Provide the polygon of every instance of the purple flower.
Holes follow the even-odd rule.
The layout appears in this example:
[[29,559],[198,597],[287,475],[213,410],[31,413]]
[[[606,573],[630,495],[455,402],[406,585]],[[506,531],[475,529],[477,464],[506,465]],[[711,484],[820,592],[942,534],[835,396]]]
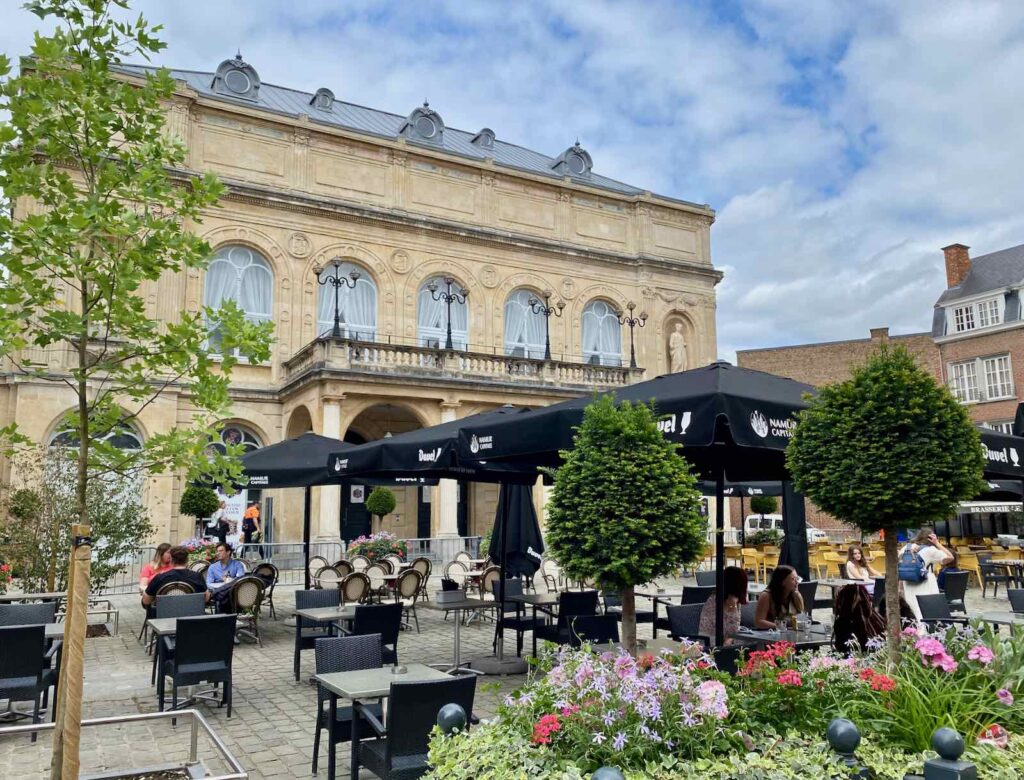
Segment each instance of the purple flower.
[[606,735],[601,732],[594,732],[592,736],[592,740],[593,744],[601,745],[606,739]]
[[627,740],[625,733],[620,731],[615,736],[613,740],[613,749],[617,751],[622,750]]
[[996,691],[996,696],[1000,703],[1006,706],[1012,706],[1014,702],[1013,694],[1008,689],[1004,688]]
[[610,710],[606,711],[602,719],[603,722],[606,727],[609,727],[613,725],[616,719],[616,714]]

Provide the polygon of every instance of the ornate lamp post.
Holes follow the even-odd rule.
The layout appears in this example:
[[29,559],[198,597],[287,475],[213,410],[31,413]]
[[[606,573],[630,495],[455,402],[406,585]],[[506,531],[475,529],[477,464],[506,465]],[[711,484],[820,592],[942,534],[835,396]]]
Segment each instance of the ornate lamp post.
[[332,338],[341,338],[339,299],[339,293],[342,286],[354,289],[361,275],[359,271],[352,270],[347,277],[341,275],[341,258],[335,257],[332,264],[333,274],[322,276],[326,269],[322,268],[313,269],[321,287],[328,284],[334,287],[334,322],[332,332]]
[[560,301],[554,306],[549,306],[549,302],[552,292],[546,291],[543,295],[544,300],[543,304],[535,298],[530,298],[528,303],[533,312],[542,314],[545,318],[545,360],[551,361],[550,338],[550,318],[552,314],[561,318],[565,303]]
[[634,331],[635,327],[644,327],[648,316],[646,312],[641,312],[638,317],[634,317],[633,313],[636,307],[635,303],[631,301],[627,305],[628,315],[624,315],[622,312],[616,312],[619,323],[624,325],[628,325],[630,332],[630,368],[637,368],[635,356]]
[[459,289],[457,292],[453,293],[451,288],[455,281],[452,277],[445,277],[443,281],[446,287],[446,291],[442,293],[438,293],[438,286],[435,281],[431,281],[427,287],[434,301],[444,301],[446,304],[446,335],[445,350],[453,350],[451,322],[451,306],[454,301],[460,304],[465,304],[468,297],[468,290],[464,288]]

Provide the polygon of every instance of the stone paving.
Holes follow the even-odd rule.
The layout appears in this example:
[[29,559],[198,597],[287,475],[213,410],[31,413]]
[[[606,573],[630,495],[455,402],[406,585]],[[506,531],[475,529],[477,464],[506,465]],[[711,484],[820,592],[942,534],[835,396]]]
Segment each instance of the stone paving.
[[[234,662],[234,701],[232,718],[226,718],[226,710],[202,703],[197,707],[253,779],[310,777],[316,690],[306,681],[313,673],[313,652],[305,651],[302,657],[303,682],[295,683],[292,671],[294,629],[284,624],[294,602],[294,588],[279,588],[275,594],[279,620],[262,620],[263,647],[243,642],[236,650]],[[121,614],[120,636],[87,639],[83,717],[90,718],[157,711],[155,688],[150,685],[151,659],[137,640],[143,614],[136,597],[114,597]],[[82,773],[114,768],[153,766],[182,760],[187,753],[190,731],[182,720],[174,729],[168,720],[141,724],[94,727],[82,733]],[[444,663],[453,659],[453,619],[445,620],[440,612],[419,609],[421,633],[403,630],[398,644],[401,662]],[[49,777],[49,735],[45,735],[33,746],[27,736],[3,736],[0,730],[0,779]],[[481,718],[492,717],[501,698],[526,680],[521,677],[481,678],[477,688],[475,712]],[[463,661],[492,653],[493,623],[467,625],[461,632]],[[1005,597],[982,599],[977,588],[968,591],[969,612],[1009,609]],[[226,771],[207,740],[200,736],[201,753],[208,769]],[[343,742],[338,749],[338,778],[349,776],[348,744]],[[322,739],[319,776],[326,776],[326,733]],[[640,637],[650,636],[650,625],[639,626]],[[514,652],[514,637],[506,640],[506,648]],[[531,637],[527,634],[525,652],[529,653]],[[364,770],[360,777],[373,777]]]

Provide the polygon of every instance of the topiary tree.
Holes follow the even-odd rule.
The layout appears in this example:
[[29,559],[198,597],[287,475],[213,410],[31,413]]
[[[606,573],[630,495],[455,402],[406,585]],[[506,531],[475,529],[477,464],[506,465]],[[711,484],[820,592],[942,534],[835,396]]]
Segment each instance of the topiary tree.
[[890,649],[896,653],[899,625],[897,558],[897,528],[920,526],[950,514],[958,502],[975,496],[983,489],[982,474],[985,461],[979,436],[962,405],[902,348],[882,347],[851,375],[849,380],[822,388],[800,417],[787,451],[787,463],[797,489],[814,501],[821,509],[868,532],[884,531],[886,564],[885,595]]
[[[752,512],[760,515],[762,521],[765,514],[772,514],[776,512],[778,508],[778,502],[775,497],[767,496],[753,496],[750,500],[750,508]],[[745,518],[741,518],[742,526],[742,530],[743,544],[759,544],[746,538],[746,525]]]
[[215,490],[207,486],[189,485],[183,493],[179,505],[179,510],[182,514],[194,517],[197,521],[212,516],[220,506],[220,499]]
[[622,642],[632,654],[636,651],[635,587],[672,572],[698,559],[705,545],[706,525],[700,511],[701,497],[686,461],[658,430],[655,412],[648,405],[624,403],[617,408],[611,398],[605,395],[587,406],[572,450],[562,451],[563,466],[550,472],[555,481],[548,505],[546,540],[550,553],[570,578],[591,580],[620,589],[622,600]]
[[389,489],[385,487],[376,487],[367,497],[365,505],[367,510],[374,516],[378,518],[380,528],[383,527],[383,517],[393,512],[396,506],[396,501],[394,493]]

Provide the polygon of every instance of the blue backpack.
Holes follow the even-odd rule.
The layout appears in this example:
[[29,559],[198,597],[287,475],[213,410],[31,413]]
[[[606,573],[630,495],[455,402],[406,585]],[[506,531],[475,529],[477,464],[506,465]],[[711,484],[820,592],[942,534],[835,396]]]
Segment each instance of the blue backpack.
[[908,545],[898,561],[898,580],[911,583],[919,583],[925,581],[928,576],[928,566],[918,552],[914,551],[913,546]]

